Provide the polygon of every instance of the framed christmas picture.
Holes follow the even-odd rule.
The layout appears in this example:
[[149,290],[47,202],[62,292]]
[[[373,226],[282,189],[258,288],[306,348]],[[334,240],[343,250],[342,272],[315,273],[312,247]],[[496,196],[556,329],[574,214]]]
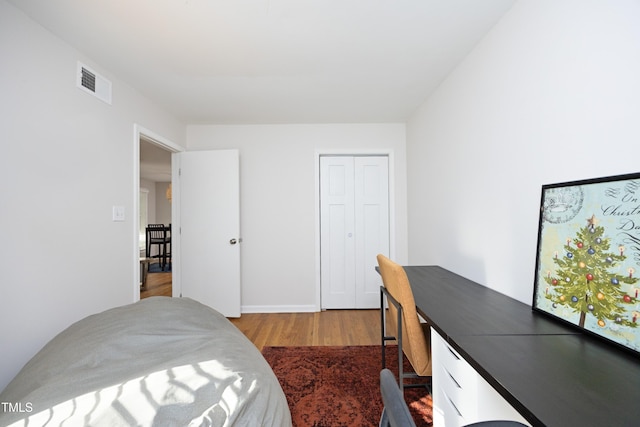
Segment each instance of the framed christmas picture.
[[588,180],[546,185],[542,186],[533,305],[533,309],[574,325],[624,348],[640,353],[640,173]]

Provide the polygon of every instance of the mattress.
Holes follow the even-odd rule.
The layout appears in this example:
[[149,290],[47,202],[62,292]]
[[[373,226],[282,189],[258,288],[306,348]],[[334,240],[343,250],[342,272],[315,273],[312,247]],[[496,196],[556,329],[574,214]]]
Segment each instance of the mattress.
[[96,426],[132,425],[149,426],[291,426],[291,418],[285,396],[275,375],[256,347],[227,319],[211,308],[188,298],[153,297],[87,317],[70,326],[49,342],[24,367],[0,394],[0,425],[23,426],[91,425]]

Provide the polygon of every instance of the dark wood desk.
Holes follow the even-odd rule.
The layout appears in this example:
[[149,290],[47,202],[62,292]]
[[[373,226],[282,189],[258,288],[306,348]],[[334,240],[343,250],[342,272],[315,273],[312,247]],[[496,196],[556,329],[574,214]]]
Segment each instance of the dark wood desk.
[[412,288],[418,311],[447,342],[491,385],[519,412],[534,426],[640,426],[640,358],[533,311],[529,306],[437,266],[405,267]]

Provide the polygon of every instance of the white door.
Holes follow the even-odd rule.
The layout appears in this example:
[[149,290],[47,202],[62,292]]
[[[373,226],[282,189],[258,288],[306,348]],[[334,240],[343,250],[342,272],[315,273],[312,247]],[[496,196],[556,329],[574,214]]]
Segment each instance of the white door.
[[389,200],[388,177],[388,156],[365,156],[361,157],[341,156],[324,156],[320,158],[321,286],[322,309],[351,308],[378,308],[380,303],[379,294],[380,278],[375,270],[377,253],[389,254]]
[[179,264],[181,296],[191,298],[210,306],[228,317],[239,317],[241,300],[240,274],[239,185],[239,154],[237,150],[183,152],[176,155],[179,166],[179,174],[178,179],[180,187],[179,200],[180,206],[179,213],[180,233],[179,240],[180,252]]
[[380,292],[381,278],[375,269],[377,262],[376,255],[381,253],[389,257],[389,248],[390,242],[388,157],[380,156],[355,157],[355,226],[356,246],[355,250],[356,280],[356,308],[380,308]]
[[352,157],[324,157],[320,158],[320,222],[321,238],[320,242],[321,254],[321,290],[322,308],[354,308],[356,303],[355,289],[355,240],[353,236],[355,232],[354,199],[354,165]]

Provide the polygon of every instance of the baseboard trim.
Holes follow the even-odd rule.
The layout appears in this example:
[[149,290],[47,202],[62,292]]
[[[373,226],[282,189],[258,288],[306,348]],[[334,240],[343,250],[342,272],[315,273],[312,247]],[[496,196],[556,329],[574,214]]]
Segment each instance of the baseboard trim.
[[317,312],[315,305],[306,305],[296,306],[292,305],[280,306],[257,306],[241,306],[241,313],[286,313],[309,312]]

